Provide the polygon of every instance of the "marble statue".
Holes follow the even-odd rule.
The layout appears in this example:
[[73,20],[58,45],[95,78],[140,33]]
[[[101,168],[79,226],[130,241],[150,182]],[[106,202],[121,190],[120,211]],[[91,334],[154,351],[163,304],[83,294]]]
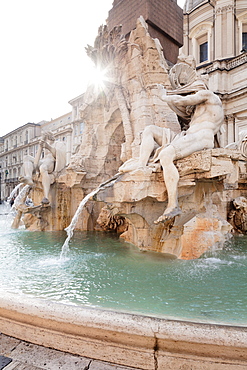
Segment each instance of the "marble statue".
[[[205,82],[197,78],[193,71],[192,67],[185,63],[179,63],[173,67],[170,73],[175,89],[168,95],[166,90],[162,85],[158,85],[158,92],[157,96],[169,106],[182,120],[185,123],[189,121],[189,127],[177,134],[173,133],[169,128],[163,128],[153,125],[146,127],[143,133],[143,137],[140,149],[140,157],[136,164],[140,168],[145,168],[153,151],[155,142],[161,145],[156,156],[155,160],[159,160],[163,170],[163,175],[168,195],[168,205],[164,212],[154,223],[164,223],[169,222],[182,212],[178,204],[178,190],[179,174],[174,162],[190,155],[195,152],[205,149],[210,149],[214,148],[214,138],[220,129],[224,118],[222,104],[218,96],[211,91],[207,89]],[[130,168],[127,163],[120,167],[120,172],[127,172],[134,169],[133,163],[129,162]]]
[[[49,199],[49,195],[50,187],[58,173],[60,171],[65,167],[66,163],[66,147],[63,143],[59,141],[55,141],[54,135],[50,132],[46,132],[42,137],[39,143],[39,147],[37,153],[35,157],[27,155],[23,158],[23,168],[24,176],[20,178],[20,181],[31,186],[35,185],[34,184],[34,176],[37,172],[40,175],[43,189],[43,194],[44,196],[41,203],[47,205],[50,203]],[[44,149],[44,157],[41,159],[42,152]]]

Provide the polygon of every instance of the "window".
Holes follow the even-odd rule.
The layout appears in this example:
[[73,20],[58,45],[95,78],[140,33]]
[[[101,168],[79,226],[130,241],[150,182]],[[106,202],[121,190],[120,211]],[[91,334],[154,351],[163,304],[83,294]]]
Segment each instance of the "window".
[[247,50],[247,11],[244,11],[244,12],[238,15],[237,17],[238,23],[239,41],[239,53],[246,52]]
[[204,61],[208,60],[208,42],[205,42],[199,45],[199,54],[200,52],[199,59],[200,63],[204,62]]
[[212,30],[213,24],[210,22],[203,22],[197,26],[192,29],[189,35],[189,39],[191,39],[192,53],[196,60],[197,65],[206,61],[210,61],[212,48],[211,43],[212,34]]
[[84,127],[84,122],[80,122],[80,134],[82,134]]
[[243,24],[242,27],[242,50],[240,51],[244,52],[247,51],[247,24]]

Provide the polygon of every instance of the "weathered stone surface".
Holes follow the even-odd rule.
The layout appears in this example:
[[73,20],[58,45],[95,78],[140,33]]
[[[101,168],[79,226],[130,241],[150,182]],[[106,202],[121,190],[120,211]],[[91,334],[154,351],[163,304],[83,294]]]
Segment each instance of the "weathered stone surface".
[[232,228],[230,224],[225,220],[207,216],[206,214],[201,214],[198,216],[196,216],[184,225],[183,235],[181,237],[181,253],[178,258],[185,259],[195,259],[200,257],[204,252],[208,251],[209,246],[217,248],[221,248],[230,233]]
[[226,180],[230,183],[230,176],[235,184],[238,178],[234,176],[238,169],[238,161],[232,160],[228,150],[213,149],[195,153],[188,157],[175,163],[180,173],[179,192],[179,204],[182,210],[182,215],[178,216],[173,224],[168,228],[161,224],[156,226],[154,222],[166,207],[167,195],[160,167],[149,167],[145,170],[139,169],[129,173],[121,175],[115,184],[97,194],[97,200],[114,205],[118,208],[118,214],[126,217],[129,222],[129,230],[122,235],[124,239],[133,243],[143,250],[150,250],[170,254],[183,259],[190,259],[197,258],[210,248],[216,245],[221,247],[231,231],[232,227],[227,221],[227,200],[219,206],[219,199],[213,204],[211,199],[212,195],[220,190],[223,194]]
[[[62,308],[58,303],[7,294],[1,298],[0,318],[1,331],[7,335],[14,335],[25,341],[29,341],[36,344],[19,343],[12,351],[12,355],[21,363],[30,363],[35,366],[52,370],[59,369],[78,369],[78,362],[82,368],[93,365],[90,359],[98,360],[99,369],[102,361],[118,364],[117,369],[123,367],[132,367],[145,370],[162,370],[174,366],[178,368],[182,367],[187,363],[199,370],[207,368],[211,370],[234,369],[244,370],[247,361],[246,342],[246,328],[209,324],[201,324],[123,313],[97,309],[92,309],[70,305]],[[54,349],[39,348],[36,343]],[[72,355],[57,352],[58,350],[72,353]],[[87,359],[79,358],[74,355],[89,357]],[[47,365],[43,365],[44,357]]]
[[[140,17],[136,29],[131,32],[128,42],[119,34],[120,27],[115,29],[116,33],[113,39],[113,52],[105,57],[95,44],[93,54],[102,59],[105,68],[109,57],[113,67],[110,72],[102,94],[92,85],[84,94],[74,101],[84,122],[84,136],[79,149],[72,158],[68,167],[51,187],[50,196],[51,200],[50,209],[40,209],[36,215],[25,215],[26,226],[32,230],[61,230],[68,226],[83,197],[95,189],[103,182],[116,175],[123,161],[130,157],[138,158],[143,135],[147,126],[154,125],[179,133],[181,129],[176,114],[159,96],[157,84],[162,84],[167,90],[171,90],[171,83],[168,76],[169,68],[162,54],[159,43],[148,34],[145,22]],[[148,167],[119,175],[114,185],[103,188],[90,200],[82,211],[76,226],[77,230],[87,230],[100,229],[97,219],[105,206],[116,209],[114,215],[126,220],[127,229],[120,236],[142,249],[171,254],[180,258],[196,258],[217,242],[222,242],[231,228],[226,222],[229,203],[245,191],[247,176],[246,160],[238,150],[218,148],[196,152],[175,162],[180,178],[178,189],[179,205],[183,213],[174,220],[172,218],[167,225],[154,223],[164,212],[167,206],[167,194],[162,169],[159,162]],[[39,204],[42,198],[42,186],[37,182],[37,187],[33,189],[32,196],[35,205]],[[208,198],[212,198],[212,204],[215,209],[213,214],[207,214]],[[106,27],[103,32],[107,36],[103,43],[109,51],[109,33]],[[200,240],[200,248],[196,247]],[[185,66],[180,63],[181,68]]]

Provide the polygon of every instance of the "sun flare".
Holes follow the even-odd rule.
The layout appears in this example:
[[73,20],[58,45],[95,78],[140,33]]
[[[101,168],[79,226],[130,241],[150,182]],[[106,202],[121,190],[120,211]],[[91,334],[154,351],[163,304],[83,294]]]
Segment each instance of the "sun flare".
[[90,76],[89,77],[89,83],[93,85],[99,90],[104,90],[106,82],[107,82],[107,72],[105,68],[104,70],[98,67],[94,67],[91,72]]

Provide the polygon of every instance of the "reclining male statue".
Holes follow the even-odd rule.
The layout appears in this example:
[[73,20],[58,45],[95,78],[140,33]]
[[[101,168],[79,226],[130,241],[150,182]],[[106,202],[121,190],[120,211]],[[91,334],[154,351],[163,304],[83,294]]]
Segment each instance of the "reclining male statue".
[[[50,203],[49,198],[49,193],[51,184],[53,183],[58,172],[64,168],[66,164],[66,148],[65,144],[60,141],[56,141],[52,133],[47,131],[42,137],[39,143],[39,147],[37,153],[35,157],[28,155],[24,156],[23,161],[23,168],[24,176],[20,177],[20,181],[31,186],[35,185],[34,184],[33,177],[37,171],[40,175],[43,188],[43,194],[44,196],[41,203],[47,205]],[[41,159],[41,155],[44,148],[44,158]]]
[[[168,96],[165,89],[160,84],[158,87],[159,92],[158,96],[169,105],[169,106],[179,117],[186,118],[190,115],[190,120],[189,127],[186,131],[182,131],[177,135],[167,128],[162,128],[155,125],[151,125],[146,127],[143,133],[143,137],[140,149],[140,157],[134,168],[131,160],[120,167],[119,172],[127,172],[139,168],[146,168],[151,154],[154,149],[155,143],[161,145],[156,160],[159,160],[163,170],[163,175],[168,195],[168,205],[164,212],[154,223],[167,222],[182,213],[178,203],[178,190],[179,174],[174,161],[188,156],[197,151],[205,149],[212,149],[214,146],[214,137],[219,131],[224,118],[221,100],[218,96],[208,89],[203,81],[195,80],[192,84],[188,84],[177,89],[177,94]],[[174,90],[170,93],[174,94]]]

